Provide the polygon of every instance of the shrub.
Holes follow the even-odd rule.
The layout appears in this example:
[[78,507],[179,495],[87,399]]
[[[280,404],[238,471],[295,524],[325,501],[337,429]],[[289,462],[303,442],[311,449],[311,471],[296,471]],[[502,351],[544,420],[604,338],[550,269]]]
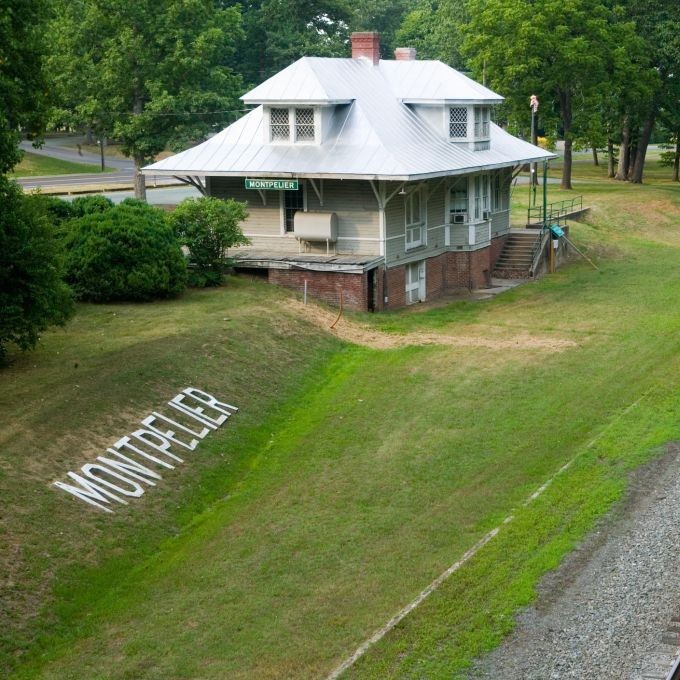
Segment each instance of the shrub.
[[78,197],[72,201],[72,205],[74,217],[81,217],[88,214],[101,213],[106,211],[115,206],[114,203],[108,198],[100,194],[92,195]]
[[224,200],[212,197],[202,197],[197,199],[186,199],[170,214],[170,221],[181,244],[188,248],[190,261],[189,282],[191,286],[202,287],[221,284],[224,274],[230,263],[225,250],[232,246],[249,244],[249,240],[244,235],[239,225],[248,215],[245,203],[238,202],[232,199]]
[[50,325],[64,323],[73,311],[72,293],[62,279],[63,267],[63,257],[50,219],[47,214],[50,201],[44,202],[41,197],[24,197],[18,185],[0,176],[0,361],[4,358],[7,343],[14,342],[23,350],[32,348],[37,343],[40,333]]
[[31,194],[29,199],[40,206],[40,210],[44,212],[49,220],[54,226],[58,226],[64,222],[69,220],[76,216],[72,203],[56,197],[39,194]]
[[67,277],[80,299],[98,302],[123,300],[140,301],[175,296],[182,292],[186,284],[186,266],[178,243],[162,210],[143,204],[121,204],[102,213],[90,213],[72,222],[67,238]]

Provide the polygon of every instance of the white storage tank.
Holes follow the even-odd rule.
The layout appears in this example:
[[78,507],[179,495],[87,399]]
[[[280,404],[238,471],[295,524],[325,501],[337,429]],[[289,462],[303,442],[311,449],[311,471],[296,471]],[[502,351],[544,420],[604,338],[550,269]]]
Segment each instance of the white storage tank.
[[306,212],[298,211],[294,215],[294,235],[298,240],[327,242],[328,243],[337,241],[337,215],[333,212],[311,211]]

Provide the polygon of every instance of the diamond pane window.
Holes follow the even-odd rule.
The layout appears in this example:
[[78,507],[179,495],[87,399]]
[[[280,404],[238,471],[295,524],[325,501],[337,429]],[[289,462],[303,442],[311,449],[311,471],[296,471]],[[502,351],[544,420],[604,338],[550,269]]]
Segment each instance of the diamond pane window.
[[296,141],[314,141],[315,137],[314,120],[314,110],[311,108],[295,108],[295,125]]
[[290,135],[289,113],[288,109],[276,108],[272,108],[270,112],[271,134],[271,140],[278,140],[289,141]]
[[450,107],[449,126],[449,134],[450,138],[467,138],[467,123],[468,113],[466,107]]

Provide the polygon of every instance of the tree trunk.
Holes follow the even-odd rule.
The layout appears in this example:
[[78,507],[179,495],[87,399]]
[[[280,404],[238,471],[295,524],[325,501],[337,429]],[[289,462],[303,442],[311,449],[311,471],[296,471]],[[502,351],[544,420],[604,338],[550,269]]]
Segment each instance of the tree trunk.
[[592,150],[594,166],[598,167],[599,165],[598,151],[595,145],[593,145]]
[[[134,167],[134,186],[135,198],[146,201],[146,195],[145,176],[141,174],[141,169],[145,164],[146,159],[138,152],[133,153]],[[136,93],[133,105],[133,115],[142,115],[144,103],[141,94]]]
[[657,109],[655,101],[643,127],[642,132],[638,140],[636,156],[630,180],[634,183],[642,183],[647,149],[653,130],[655,122]]
[[630,121],[628,115],[626,115],[623,120],[621,133],[622,137],[619,154],[619,158],[617,170],[615,175],[615,179],[621,181],[625,181],[628,176],[630,157],[630,144],[631,140],[630,129]]
[[95,140],[92,127],[87,126],[85,132],[85,139],[84,143],[87,145],[93,145],[95,142]]
[[639,130],[636,130],[636,133],[631,142],[630,146],[629,157],[628,170],[626,178],[627,181],[631,181],[634,166],[636,160],[638,147],[637,146],[637,140],[639,137]]
[[613,140],[609,137],[607,141],[608,161],[608,178],[614,178],[615,174],[614,165],[614,147]]
[[141,169],[145,164],[145,160],[142,156],[136,155],[134,157],[134,190],[135,198],[146,201],[146,195],[145,176],[141,173]]
[[572,189],[572,184],[571,180],[572,172],[572,150],[573,142],[571,134],[572,120],[571,92],[560,92],[560,105],[564,134],[564,157],[563,170],[561,182],[561,189]]
[[680,129],[676,133],[676,137],[675,154],[673,166],[673,171],[672,180],[678,182],[676,181],[680,181]]

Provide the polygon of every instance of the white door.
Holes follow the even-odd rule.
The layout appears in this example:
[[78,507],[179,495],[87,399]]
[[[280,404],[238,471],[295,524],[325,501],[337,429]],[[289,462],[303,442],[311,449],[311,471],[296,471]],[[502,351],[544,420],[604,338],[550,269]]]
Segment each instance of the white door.
[[426,294],[425,261],[422,261],[406,265],[406,303],[411,304],[425,300]]

